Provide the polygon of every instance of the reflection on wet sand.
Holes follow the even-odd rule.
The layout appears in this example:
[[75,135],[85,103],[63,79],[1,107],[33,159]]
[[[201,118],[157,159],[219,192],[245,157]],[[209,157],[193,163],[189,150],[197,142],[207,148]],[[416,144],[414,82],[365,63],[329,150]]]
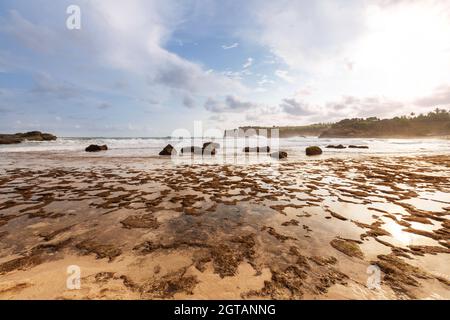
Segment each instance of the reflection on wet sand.
[[[41,160],[38,164],[17,157],[2,165],[0,183],[0,298],[139,299],[200,298],[326,299],[330,298],[363,299],[450,298],[450,156],[411,157],[383,157],[337,158],[244,165],[180,165],[143,158],[123,159],[92,158],[83,160],[67,158]],[[77,264],[82,269],[81,290],[66,289],[66,267]],[[372,264],[381,270],[381,288],[367,288],[368,269]]]

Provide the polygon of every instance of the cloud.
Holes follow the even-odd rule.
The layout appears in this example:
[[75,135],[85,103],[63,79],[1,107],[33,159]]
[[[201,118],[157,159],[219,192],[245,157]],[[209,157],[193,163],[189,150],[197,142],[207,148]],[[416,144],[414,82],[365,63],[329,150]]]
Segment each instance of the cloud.
[[[359,96],[383,95],[395,100],[401,99],[405,100],[424,95],[437,85],[450,82],[450,44],[448,35],[450,34],[450,2],[445,0],[427,1],[374,0],[370,1],[305,1],[288,0],[280,2],[275,1],[262,3],[250,12],[252,21],[256,21],[256,25],[250,25],[240,33],[247,42],[255,42],[270,49],[271,53],[281,60],[281,69],[295,79],[300,77],[314,80],[318,85],[318,93],[322,99],[336,99],[343,94]],[[277,75],[289,82],[292,78],[287,79],[284,72]]]
[[204,106],[206,110],[216,113],[233,112],[237,112],[246,111],[253,108],[258,107],[255,103],[243,101],[241,99],[231,95],[228,95],[223,102],[210,98],[207,99]]
[[191,109],[195,107],[195,100],[189,95],[185,95],[183,99],[183,105],[186,107]]
[[419,98],[414,101],[414,103],[420,106],[427,107],[434,107],[446,105],[450,105],[450,86],[448,85],[444,85],[437,87],[432,94],[425,96]]
[[295,81],[294,77],[290,76],[289,75],[289,71],[285,70],[276,70],[274,74],[278,77],[282,79],[287,82],[292,83]]
[[55,32],[50,28],[32,23],[24,18],[17,10],[10,10],[7,18],[0,20],[0,32],[8,34],[14,37],[29,48],[39,52],[47,53],[52,51],[53,44],[55,44],[56,36]]
[[225,115],[221,114],[213,114],[215,115],[211,115],[208,119],[211,121],[220,122],[224,122],[228,120],[228,119]]
[[339,100],[326,103],[323,108],[324,112],[324,116],[330,119],[341,118],[370,117],[374,116],[379,117],[389,117],[402,114],[407,114],[413,110],[405,109],[406,105],[400,101],[394,100],[381,96],[357,97],[353,96],[344,96]]
[[57,80],[52,77],[46,73],[39,73],[34,76],[34,86],[31,91],[31,93],[61,100],[65,100],[74,98],[78,98],[83,96],[82,89],[73,84],[69,82]]
[[113,106],[109,103],[105,102],[101,103],[98,106],[99,109],[104,110],[109,109]]
[[[148,86],[162,99],[167,99],[175,94],[182,100],[186,92],[192,95],[229,94],[245,90],[244,86],[236,79],[231,79],[219,73],[209,73],[204,70],[202,65],[189,61],[166,49],[166,45],[179,25],[190,11],[190,4],[173,1],[131,0],[126,3],[120,0],[98,1],[81,0],[79,5],[82,7],[83,21],[89,21],[89,25],[84,24],[83,32],[71,32],[63,28],[50,28],[51,22],[61,18],[52,15],[53,11],[49,12],[46,20],[27,19],[44,3],[27,5],[27,10],[12,10],[8,16],[0,21],[0,32],[10,35],[19,43],[35,51],[36,55],[32,60],[26,59],[28,65],[21,64],[22,69],[61,70],[53,72],[62,84],[39,83],[34,91],[47,94],[51,91],[61,98],[75,95],[75,88],[67,83],[70,75],[70,82],[81,81],[86,87],[104,90],[101,83],[105,77],[118,85],[114,88],[108,87],[116,95],[119,88],[122,95],[145,98],[148,94]],[[89,78],[82,75],[81,70],[89,70],[97,73]],[[52,60],[39,56],[52,53]],[[0,56],[0,70],[4,61]]]
[[308,116],[314,113],[310,110],[308,105],[302,102],[299,102],[294,99],[283,99],[282,103],[280,105],[283,111],[289,114],[297,116]]
[[236,42],[230,45],[222,45],[222,49],[227,50],[235,48],[239,46],[239,43]]
[[252,66],[254,60],[252,59],[254,58],[249,57],[246,62],[243,66],[244,69],[246,69]]
[[335,1],[304,1],[288,0],[281,2],[265,2],[252,11],[253,17],[257,23],[257,27],[247,32],[252,40],[270,48],[271,52],[280,58],[291,68],[306,70],[316,70],[322,68],[322,64],[333,59],[365,30],[364,25],[364,10],[363,1]]

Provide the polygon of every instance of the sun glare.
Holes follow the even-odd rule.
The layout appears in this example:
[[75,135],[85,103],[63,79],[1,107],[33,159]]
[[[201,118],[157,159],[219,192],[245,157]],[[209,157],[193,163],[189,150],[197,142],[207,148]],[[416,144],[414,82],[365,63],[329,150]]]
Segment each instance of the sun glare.
[[367,23],[368,31],[367,35],[358,46],[355,53],[355,62],[360,71],[367,74],[368,82],[384,83],[383,93],[399,98],[409,98],[413,96],[427,93],[443,82],[449,81],[450,75],[448,71],[450,67],[450,20],[446,14],[434,7],[421,4],[407,7],[399,6],[388,9],[381,9],[377,7],[372,7],[367,11],[368,16]]

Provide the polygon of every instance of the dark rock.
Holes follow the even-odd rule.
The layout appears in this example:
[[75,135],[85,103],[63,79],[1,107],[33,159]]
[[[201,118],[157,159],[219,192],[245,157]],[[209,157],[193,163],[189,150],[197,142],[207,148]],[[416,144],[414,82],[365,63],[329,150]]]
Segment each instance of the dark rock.
[[338,145],[329,145],[325,148],[343,149],[346,149],[346,147],[341,144]]
[[101,146],[97,145],[91,145],[84,150],[87,152],[95,152],[104,151],[108,150],[108,147],[105,145]]
[[354,145],[350,145],[349,148],[356,149],[369,149],[369,146],[362,146]]
[[288,156],[287,152],[281,151],[279,152],[275,152],[271,154],[271,157],[278,159],[284,159],[288,157]]
[[216,153],[216,149],[213,147],[217,144],[211,143],[205,143],[203,148],[197,146],[185,147],[182,148],[181,151],[182,154],[187,153],[191,153],[197,155],[215,155]]
[[192,147],[183,147],[181,150],[181,152],[182,154],[187,153],[199,154],[199,155],[203,154],[203,149],[200,147],[194,146],[190,146]]
[[16,144],[21,143],[23,139],[15,135],[0,135],[0,144]]
[[264,153],[269,153],[270,151],[270,147],[268,146],[266,147],[245,147],[243,150],[243,152],[248,153],[252,152],[261,153],[266,152]]
[[218,143],[210,142],[208,142],[203,144],[203,149],[209,148],[208,147],[213,149],[217,149],[221,148],[221,145]]
[[308,156],[321,155],[322,153],[322,151],[320,147],[316,146],[311,146],[306,148],[306,155]]
[[177,152],[170,143],[158,154],[161,156],[167,156],[176,155],[177,153]]
[[24,133],[8,134],[1,134],[0,137],[0,144],[15,144],[23,142],[24,140],[31,141],[52,141],[57,139],[57,137],[51,134],[47,133],[42,133],[39,131],[33,131],[31,132]]
[[208,142],[203,144],[203,151],[202,151],[204,155],[215,155],[216,153],[216,149],[220,148],[221,147],[220,144],[212,142]]

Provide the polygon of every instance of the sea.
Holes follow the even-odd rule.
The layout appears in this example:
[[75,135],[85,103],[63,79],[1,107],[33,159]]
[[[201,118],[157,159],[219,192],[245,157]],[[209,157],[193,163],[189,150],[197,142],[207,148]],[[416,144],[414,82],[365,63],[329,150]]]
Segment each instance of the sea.
[[[309,146],[318,146],[322,148],[325,155],[419,155],[450,154],[450,139],[438,139],[433,138],[425,139],[405,139],[331,138],[301,137],[283,138],[268,140],[262,137],[255,137],[246,139],[222,138],[193,138],[185,139],[181,138],[159,137],[124,138],[118,137],[61,137],[54,141],[38,142],[26,141],[19,144],[9,145],[0,145],[0,156],[10,153],[51,153],[75,155],[86,155],[84,149],[91,144],[108,145],[108,152],[99,153],[97,155],[119,157],[156,157],[163,148],[169,144],[178,149],[184,146],[202,146],[204,142],[214,141],[221,145],[220,153],[228,155],[242,153],[243,146],[271,146],[271,150],[280,150],[288,152],[289,157],[300,158],[305,158],[305,148]],[[340,145],[346,146],[353,145],[368,146],[368,149],[333,149],[325,148],[329,145]]]

